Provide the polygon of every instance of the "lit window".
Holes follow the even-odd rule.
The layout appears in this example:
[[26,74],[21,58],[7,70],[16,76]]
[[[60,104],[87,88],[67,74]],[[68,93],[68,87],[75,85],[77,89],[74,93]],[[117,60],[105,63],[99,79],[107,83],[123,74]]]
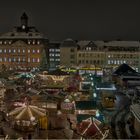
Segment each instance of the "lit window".
[[60,59],[55,59],[56,61],[60,61]]
[[50,52],[54,52],[54,49],[50,49]]
[[50,61],[54,61],[53,57],[52,59],[51,57]]
[[35,41],[31,42],[34,44],[35,44]]
[[40,41],[37,41],[38,46],[40,43]]
[[35,53],[35,50],[33,48],[32,52]]
[[11,41],[9,41],[9,44],[11,44]]
[[0,53],[2,53],[2,49],[0,49]]
[[30,58],[28,58],[28,62],[30,62]]
[[13,53],[16,53],[16,51],[17,50],[13,49]]
[[60,56],[60,54],[55,54],[55,56]]
[[110,64],[110,60],[108,60],[108,64]]
[[6,56],[5,58],[4,56],[4,62],[8,61],[7,60]]
[[6,49],[4,49],[4,53],[6,53]]
[[9,49],[9,53],[11,53],[11,49]]
[[25,49],[24,48],[22,52],[25,53]]
[[37,53],[40,53],[40,50],[38,48]]
[[30,40],[29,42],[28,40],[28,44],[31,44]]
[[116,64],[116,60],[115,59],[114,64]]
[[25,58],[23,58],[22,61],[25,62]]
[[2,58],[0,58],[0,62],[2,62]]
[[8,42],[4,41],[4,45],[5,44]]
[[2,41],[0,41],[0,44],[2,44]]
[[16,62],[16,58],[13,58],[13,61]]
[[30,49],[28,49],[28,53],[30,53]]
[[8,61],[11,62],[11,58],[10,57]]
[[32,61],[35,62],[35,58],[33,58]]
[[40,62],[40,59],[38,57],[37,62]]
[[109,58],[112,56],[108,55],[108,59]]
[[60,49],[57,49],[54,51],[59,52],[60,52]]
[[18,53],[20,53],[20,49],[18,49]]
[[20,62],[20,58],[18,58],[18,62]]

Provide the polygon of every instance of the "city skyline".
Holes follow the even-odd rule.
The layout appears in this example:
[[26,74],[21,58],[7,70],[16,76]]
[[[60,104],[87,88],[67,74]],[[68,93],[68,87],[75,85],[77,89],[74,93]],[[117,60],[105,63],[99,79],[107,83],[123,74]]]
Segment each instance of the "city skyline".
[[118,39],[125,40],[139,40],[139,33],[140,31],[139,26],[140,22],[138,13],[140,12],[139,5],[140,2],[138,0],[132,1],[128,1],[124,0],[123,2],[119,0],[118,1],[114,0],[115,1],[107,0],[106,2],[94,0],[95,1],[87,0],[89,1],[84,0],[80,0],[74,1],[75,0],[68,1],[60,0],[59,2],[54,0],[50,0],[34,1],[32,0],[28,1],[24,0],[20,1],[15,0],[11,2],[7,1],[3,1],[1,4],[1,9],[0,16],[1,20],[0,27],[0,34],[11,31],[14,26],[20,25],[20,21],[19,19],[22,13],[26,12],[29,18],[29,25],[36,26],[39,31],[43,33],[51,40],[56,40],[61,41],[67,38],[71,38],[75,40],[114,40]]

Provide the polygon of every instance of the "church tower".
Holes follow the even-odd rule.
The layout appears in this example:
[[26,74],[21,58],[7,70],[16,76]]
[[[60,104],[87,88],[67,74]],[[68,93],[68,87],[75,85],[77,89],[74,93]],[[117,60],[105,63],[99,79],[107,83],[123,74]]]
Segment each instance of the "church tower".
[[21,25],[22,29],[26,29],[28,26],[28,17],[26,13],[24,12],[21,17]]

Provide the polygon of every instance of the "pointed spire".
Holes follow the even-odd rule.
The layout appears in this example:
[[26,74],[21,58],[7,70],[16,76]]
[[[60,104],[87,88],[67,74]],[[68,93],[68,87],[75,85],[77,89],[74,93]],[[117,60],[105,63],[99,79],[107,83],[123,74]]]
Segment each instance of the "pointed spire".
[[28,17],[26,13],[24,12],[21,17],[20,20],[21,18],[21,26],[24,30],[28,25]]

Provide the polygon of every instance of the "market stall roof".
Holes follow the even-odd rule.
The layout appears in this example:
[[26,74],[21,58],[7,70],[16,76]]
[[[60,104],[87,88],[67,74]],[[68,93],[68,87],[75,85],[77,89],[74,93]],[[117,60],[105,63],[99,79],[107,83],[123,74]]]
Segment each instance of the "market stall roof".
[[137,74],[137,72],[128,65],[127,64],[123,64],[119,66],[113,73],[113,75],[118,75],[121,76],[119,75],[130,74]]
[[94,101],[75,101],[76,110],[86,110],[95,109],[96,107],[96,102]]
[[96,86],[96,90],[116,90],[115,85],[113,83],[103,82],[102,83],[98,83]]
[[37,106],[29,105],[23,105],[22,107],[18,107],[14,109],[14,110],[9,113],[9,116],[13,116],[15,120],[31,120],[32,118],[36,119],[41,117],[46,116],[46,110],[38,107]]
[[48,72],[48,75],[54,75],[58,76],[65,75],[63,76],[68,75],[70,75],[66,72],[62,71],[59,69],[56,70]]

